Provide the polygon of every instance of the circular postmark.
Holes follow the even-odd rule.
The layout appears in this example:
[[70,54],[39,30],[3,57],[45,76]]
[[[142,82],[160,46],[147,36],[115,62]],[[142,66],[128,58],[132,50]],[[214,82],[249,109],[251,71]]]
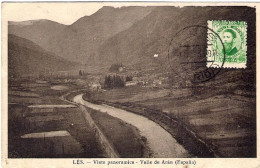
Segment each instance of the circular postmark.
[[[176,33],[172,39],[169,45],[168,52],[168,59],[171,69],[176,75],[180,77],[186,81],[190,81],[192,83],[200,83],[205,82],[215,77],[221,70],[224,64],[225,58],[225,49],[224,44],[220,37],[218,33],[215,32],[211,29],[207,27],[198,25],[193,25],[184,28]],[[222,50],[224,50],[223,58],[221,63],[215,64],[214,56],[217,52],[214,48],[214,50],[209,46],[214,45],[211,43],[212,39],[217,39],[218,44],[222,45]]]

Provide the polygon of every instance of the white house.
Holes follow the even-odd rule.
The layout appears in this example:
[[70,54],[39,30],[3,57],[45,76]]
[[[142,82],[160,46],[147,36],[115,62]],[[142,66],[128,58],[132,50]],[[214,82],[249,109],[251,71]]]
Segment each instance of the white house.
[[129,81],[125,83],[125,86],[133,86],[138,84],[138,82],[136,81]]
[[93,90],[100,90],[101,88],[101,84],[99,83],[92,83],[91,85],[90,83],[90,88]]

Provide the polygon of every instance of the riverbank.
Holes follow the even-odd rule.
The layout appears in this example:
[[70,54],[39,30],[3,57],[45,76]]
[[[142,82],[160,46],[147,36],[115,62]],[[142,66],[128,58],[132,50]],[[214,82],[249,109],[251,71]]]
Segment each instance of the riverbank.
[[[88,108],[87,106],[80,105],[82,111],[87,117],[88,122],[91,122],[92,127],[97,130],[96,135],[100,140],[103,145],[103,147],[109,154],[114,153],[117,157],[126,158],[146,158],[153,157],[153,154],[151,150],[148,146],[146,137],[140,135],[140,131],[135,127],[127,123],[120,119],[99,111],[92,108]],[[74,102],[74,97],[86,90],[77,90],[63,96],[62,98],[67,101]]]
[[220,156],[215,145],[202,139],[196,132],[194,132],[190,126],[185,124],[182,120],[182,118],[175,117],[163,112],[162,111],[149,108],[143,106],[139,106],[135,104],[130,102],[126,103],[113,102],[102,100],[93,100],[91,99],[92,97],[91,93],[87,92],[83,95],[83,99],[90,102],[97,104],[105,104],[131,112],[135,114],[141,115],[155,122],[161,126],[164,129],[171,134],[171,136],[175,138],[179,144],[180,144],[192,155],[198,157],[218,157]]
[[83,100],[82,98],[82,94],[77,96],[74,99],[75,102],[82,104],[92,109],[98,110],[104,113],[107,113],[112,116],[120,119],[136,127],[140,130],[141,135],[147,138],[147,141],[149,146],[153,152],[155,158],[156,157],[190,157],[189,153],[179,144],[178,143],[169,133],[156,123],[150,120],[145,117],[129,112],[109,106],[103,105],[99,105],[88,102]]

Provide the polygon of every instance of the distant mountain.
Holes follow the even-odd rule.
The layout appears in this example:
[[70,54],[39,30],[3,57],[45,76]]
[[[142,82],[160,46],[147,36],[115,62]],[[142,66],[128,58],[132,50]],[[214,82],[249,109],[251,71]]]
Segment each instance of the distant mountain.
[[8,75],[11,76],[18,77],[31,75],[48,74],[54,73],[58,71],[66,70],[67,71],[75,68],[78,65],[75,63],[73,63],[62,58],[55,56],[49,52],[48,52],[36,44],[26,39],[13,35],[8,35]]
[[[255,72],[255,37],[255,8],[237,6],[235,7],[230,6],[212,7],[180,7],[161,6],[159,7],[124,7],[120,8],[104,7],[92,15],[83,17],[71,25],[67,26],[49,21],[32,21],[17,23],[9,23],[9,32],[33,41],[45,49],[61,57],[95,67],[102,65],[102,67],[109,67],[113,64],[118,63],[128,66],[134,66],[140,69],[146,68],[155,69],[154,66],[165,72],[169,65],[168,54],[169,45],[171,40],[176,43],[187,42],[189,33],[175,38],[176,33],[186,27],[192,25],[197,25],[207,27],[207,20],[217,20],[246,21],[248,24],[248,36],[247,40],[248,46],[248,50],[247,55],[248,63],[246,71]],[[206,44],[207,31],[204,31],[204,37],[200,38],[195,38],[189,39],[191,44],[196,44],[201,43]],[[186,56],[180,57],[176,56],[176,62],[173,62],[173,67],[178,67],[180,62],[185,62]],[[47,23],[51,27],[47,33],[40,25]],[[223,69],[222,72],[228,71],[241,72],[241,70],[229,70]],[[206,46],[201,53],[201,55],[206,55]],[[37,38],[40,37],[47,36],[43,38]],[[196,31],[190,33],[196,33]],[[155,59],[154,55],[157,55]]]
[[120,8],[108,7],[104,7],[92,15],[83,17],[71,25],[68,26],[45,20],[33,21],[18,23],[9,23],[9,33],[28,39],[36,43],[45,49],[52,52],[61,57],[71,60],[87,64],[92,65],[99,62],[101,60],[97,60],[97,50],[101,44],[109,38],[120,32],[125,30],[132,26],[137,21],[142,19],[150,13],[155,7],[124,7]]
[[[115,63],[121,63],[129,67],[130,66],[140,70],[149,69],[151,70],[151,74],[163,72],[173,72],[172,76],[173,82],[178,83],[182,80],[188,79],[184,77],[187,73],[184,69],[189,69],[191,65],[182,65],[181,62],[189,62],[188,58],[193,58],[193,60],[198,61],[202,58],[206,62],[207,42],[207,29],[194,28],[183,31],[186,26],[197,25],[207,27],[207,20],[214,20],[246,21],[248,25],[247,34],[247,42],[248,46],[247,53],[247,69],[236,69],[222,68],[221,71],[214,79],[206,84],[222,88],[222,92],[231,91],[233,89],[251,90],[255,91],[256,48],[256,17],[255,8],[245,7],[185,7],[181,8],[175,7],[157,7],[148,15],[134,24],[130,28],[115,35],[105,41],[98,50],[98,59],[100,63],[111,65]],[[204,46],[198,54],[195,54],[195,49],[191,48],[183,49],[180,44],[199,45]],[[170,41],[174,44],[178,44],[172,52],[171,50],[170,56],[175,60],[170,62],[168,58],[168,51],[170,47]],[[181,57],[179,54],[181,50],[185,51]],[[181,32],[177,37],[176,36],[176,32]],[[219,89],[212,89],[212,93],[216,90],[221,90]],[[202,68],[202,69],[206,67],[206,63]],[[199,33],[201,36],[197,37]]]
[[8,34],[13,34],[20,37],[27,39],[39,45],[45,49],[49,45],[52,40],[53,35],[54,36],[64,29],[66,26],[62,24],[57,23],[49,20],[29,20],[31,21],[15,22],[8,22]]
[[[207,20],[240,20],[250,22],[252,22],[251,16],[255,14],[253,8],[243,7],[185,7],[181,8],[175,7],[158,7],[141,20],[138,21],[128,29],[119,33],[105,41],[100,47],[98,51],[98,59],[104,63],[111,64],[119,62],[125,65],[135,65],[139,63],[142,67],[146,66],[150,66],[151,63],[158,62],[167,62],[167,57],[170,41],[179,42],[184,41],[188,38],[186,34],[177,38],[179,39],[174,39],[175,34],[179,31],[188,26],[195,25],[203,26],[207,27]],[[201,39],[191,39],[196,41],[194,42],[201,43],[206,42],[207,31],[205,31],[205,38]],[[249,36],[252,36],[253,31],[248,31]],[[158,54],[158,58],[154,59],[154,54]],[[251,28],[256,25],[250,25]]]

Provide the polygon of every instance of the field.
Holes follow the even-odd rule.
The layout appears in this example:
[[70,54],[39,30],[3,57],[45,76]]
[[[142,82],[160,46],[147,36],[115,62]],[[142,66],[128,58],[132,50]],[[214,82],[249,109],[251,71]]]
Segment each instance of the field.
[[[127,158],[134,158],[149,157],[151,156],[151,152],[149,148],[146,143],[146,138],[141,136],[140,135],[139,130],[135,127],[119,119],[92,109],[85,107],[84,107],[91,116],[94,121],[104,134],[107,138],[110,143],[113,147],[118,153],[120,157]],[[67,95],[66,98],[67,100],[72,101],[75,96],[83,92],[80,90]]]
[[113,145],[116,150],[122,158],[135,158],[150,157],[148,146],[146,144],[146,139],[145,137],[141,137],[139,133],[139,130],[131,125],[126,123],[119,119],[113,117],[107,114],[93,110],[89,108],[87,108],[91,116],[98,126],[103,132],[108,139]]
[[[167,89],[148,87],[134,86],[116,89],[96,91],[92,92],[83,87],[85,84],[83,80],[77,80],[76,84],[74,83],[39,83],[31,81],[23,81],[9,82],[8,97],[8,143],[9,141],[8,152],[10,158],[24,157],[87,157],[91,158],[98,157],[108,157],[104,152],[104,148],[100,143],[94,130],[86,121],[83,116],[82,110],[75,105],[69,102],[78,94],[84,92],[83,98],[94,103],[105,103],[146,117],[158,123],[174,137],[192,155],[199,157],[256,157],[256,102],[254,94],[243,94],[245,93],[235,89],[233,91],[227,90],[217,93],[205,87],[198,95],[192,88],[178,89]],[[138,130],[134,127],[118,119],[91,109],[86,109],[97,125],[121,157],[151,157],[152,153],[146,143],[145,137],[141,137]],[[54,131],[67,131],[68,134],[47,137],[47,132],[53,132]],[[29,137],[33,133],[43,133],[44,137]],[[65,94],[68,101],[60,98]],[[36,149],[45,149],[40,151]]]
[[198,100],[191,99],[187,102],[180,100],[172,98],[168,98],[163,100],[155,100],[152,102],[140,102],[141,105],[149,107],[149,105],[161,107],[162,110],[167,113],[174,116],[178,116],[191,128],[196,132],[204,139],[211,142],[215,146],[217,147],[219,152],[221,156],[230,157],[238,157],[255,156],[256,154],[255,146],[256,138],[255,106],[255,102],[251,97],[246,100],[238,96],[232,97],[226,97],[221,95]]
[[[67,94],[74,90],[76,91],[81,89],[83,85],[67,84],[52,84],[49,82],[43,84],[32,81],[26,81],[20,82],[9,82],[8,107],[8,156],[11,158],[62,158],[70,157],[95,158],[109,157],[105,152],[103,147],[100,143],[95,131],[85,119],[81,110],[78,106],[69,102],[78,92],[74,92]],[[138,130],[134,127],[118,119],[91,109],[87,109],[98,126],[121,157],[129,158],[130,157],[150,157],[149,148],[147,147],[145,137],[141,137]],[[61,100],[61,95],[67,95],[66,98],[68,101]]]
[[[101,93],[86,94],[83,98],[97,102],[99,101],[143,115],[158,123],[167,130],[182,144],[195,155],[203,157],[213,155],[221,157],[256,157],[256,103],[254,97],[242,95],[237,92],[217,94],[208,94],[206,91],[205,94],[194,94],[191,89],[180,89],[164,90],[148,88],[136,87],[108,90]],[[215,154],[199,154],[197,150],[189,145],[192,132],[195,133],[195,137],[203,142],[204,146],[208,151],[212,151]],[[189,133],[185,135],[177,133],[183,129],[188,130]],[[171,121],[172,119],[182,125],[182,128],[178,128],[178,124]],[[200,152],[205,152],[205,149]]]
[[100,92],[96,92],[92,94],[91,95],[91,99],[94,100],[108,100],[111,102],[132,102],[143,101],[152,100],[156,98],[163,97],[164,97],[170,94],[170,90],[166,89],[152,88],[136,86],[132,86],[130,87],[119,88],[108,90],[107,90]]
[[[95,133],[84,119],[79,108],[59,99],[60,96],[66,93],[67,89],[63,89],[66,88],[75,89],[76,87],[72,85],[64,86],[56,86],[49,83],[41,84],[34,82],[15,82],[13,83],[9,82],[8,109],[8,156],[12,158],[34,158],[45,157],[43,158],[70,157],[102,157],[104,154],[95,136]],[[59,135],[54,131],[67,131],[68,134],[63,134]],[[44,136],[33,137],[33,133],[43,133]],[[51,132],[52,136],[48,137]]]

